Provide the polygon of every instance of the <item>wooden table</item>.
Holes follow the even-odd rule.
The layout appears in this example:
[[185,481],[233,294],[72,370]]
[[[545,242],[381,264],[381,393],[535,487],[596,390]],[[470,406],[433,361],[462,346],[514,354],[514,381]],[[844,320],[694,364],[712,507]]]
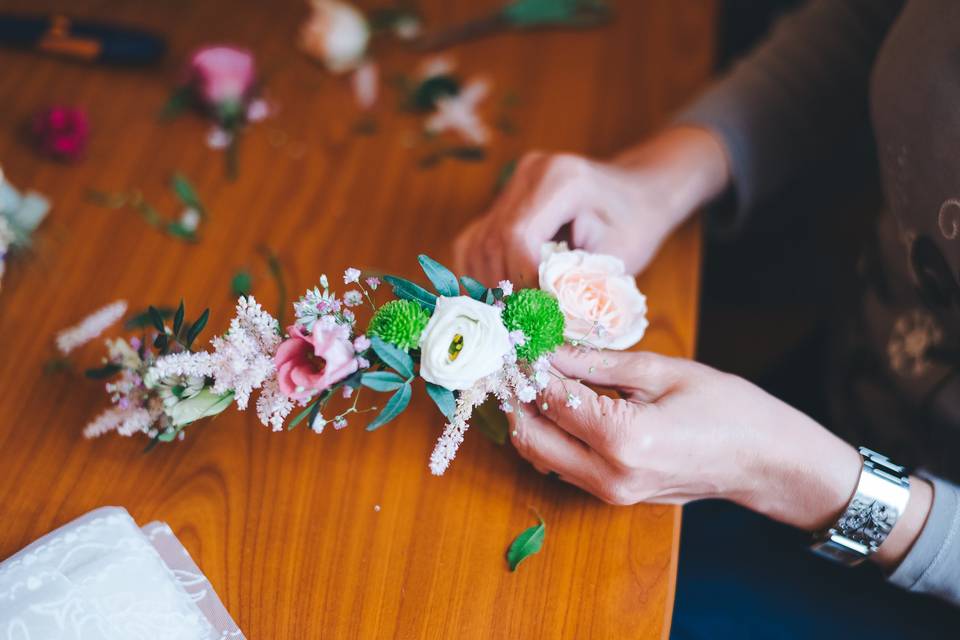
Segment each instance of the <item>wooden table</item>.
[[[104,69],[0,50],[0,161],[13,184],[46,192],[55,204],[31,254],[10,265],[0,298],[0,558],[96,506],[124,505],[138,521],[167,520],[204,570],[247,637],[278,639],[314,637],[651,638],[668,634],[681,511],[669,506],[610,507],[530,468],[513,451],[472,432],[446,477],[433,478],[425,465],[442,423],[426,397],[418,397],[402,419],[372,434],[355,425],[343,431],[271,433],[252,415],[229,411],[214,422],[190,430],[186,440],[142,455],[143,442],[113,436],[86,442],[80,428],[107,403],[99,383],[75,376],[43,373],[54,333],[105,302],[124,297],[135,310],[152,303],[175,305],[181,294],[194,312],[211,305],[211,328],[224,328],[232,312],[231,277],[240,267],[252,270],[257,298],[275,310],[278,298],[256,249],[265,244],[280,256],[292,294],[313,285],[322,270],[334,275],[353,264],[419,277],[414,256],[423,250],[449,262],[451,238],[487,206],[503,163],[532,148],[562,149],[604,156],[648,132],[701,85],[710,70],[715,12],[713,0],[619,2],[616,22],[599,30],[501,35],[453,50],[464,75],[485,74],[494,84],[487,117],[509,107],[516,134],[496,133],[485,162],[445,161],[430,169],[420,168],[419,118],[396,111],[396,91],[384,87],[373,136],[353,133],[357,112],[344,79],[330,76],[295,50],[292,38],[307,9],[298,1],[186,2],[6,0],[3,9],[62,10],[149,26],[169,34],[171,49],[165,65],[149,71]],[[255,50],[279,114],[249,130],[242,143],[239,181],[225,180],[221,154],[204,146],[207,123],[192,115],[162,126],[155,117],[191,47],[218,40],[240,43]],[[692,223],[678,232],[640,282],[652,306],[646,349],[690,357],[694,349],[700,252],[699,226]],[[200,243],[190,246],[148,227],[135,212],[100,209],[84,200],[85,189],[138,189],[168,216],[179,210],[167,184],[172,171],[181,171],[195,184],[211,214]],[[87,110],[94,126],[88,157],[79,165],[63,166],[36,156],[17,131],[35,108],[52,103],[78,104]],[[530,507],[542,513],[548,526],[544,550],[510,574],[502,556],[512,537],[534,522]],[[475,15],[479,2],[435,0],[421,3],[428,22],[439,25]],[[420,58],[389,42],[378,49],[385,75],[412,71]],[[81,364],[96,364],[102,348],[93,344],[76,354]],[[501,106],[511,92],[520,99],[515,107]]]

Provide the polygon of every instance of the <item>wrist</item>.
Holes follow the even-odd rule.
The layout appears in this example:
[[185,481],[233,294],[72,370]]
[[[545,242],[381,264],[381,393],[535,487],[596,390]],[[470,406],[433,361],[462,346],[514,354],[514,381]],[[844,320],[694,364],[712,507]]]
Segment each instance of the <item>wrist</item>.
[[746,471],[751,477],[744,494],[743,505],[776,520],[812,533],[823,530],[835,522],[845,510],[856,490],[862,467],[862,459],[858,451],[804,414],[778,401],[783,412],[780,416],[770,415],[769,424],[777,427],[766,429],[766,435],[760,444],[762,450],[753,466]]
[[907,555],[922,531],[932,507],[933,499],[933,487],[929,482],[916,476],[910,475],[910,496],[905,509],[887,538],[871,558],[876,563],[888,571],[894,570]]
[[731,178],[728,158],[720,140],[707,129],[690,126],[669,127],[643,143],[625,151],[614,159],[613,165],[621,170],[629,188],[635,187],[638,197],[645,204],[650,204],[652,192],[656,205],[661,208],[671,229],[679,225],[696,210],[706,205],[720,195],[728,186]]

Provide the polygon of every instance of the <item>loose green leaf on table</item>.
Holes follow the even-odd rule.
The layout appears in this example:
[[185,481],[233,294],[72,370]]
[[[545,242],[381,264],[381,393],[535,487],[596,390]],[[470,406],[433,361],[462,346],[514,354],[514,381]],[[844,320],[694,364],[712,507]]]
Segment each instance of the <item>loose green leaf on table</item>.
[[525,559],[541,550],[545,537],[545,523],[542,518],[538,516],[539,524],[528,528],[518,535],[511,544],[506,553],[506,557],[510,571],[515,571],[518,565]]

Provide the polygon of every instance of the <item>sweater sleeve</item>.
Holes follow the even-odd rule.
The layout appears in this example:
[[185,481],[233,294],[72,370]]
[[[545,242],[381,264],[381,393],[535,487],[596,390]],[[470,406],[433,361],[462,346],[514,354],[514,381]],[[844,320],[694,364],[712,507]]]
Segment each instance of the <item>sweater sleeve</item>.
[[757,205],[801,176],[809,180],[811,171],[821,167],[826,171],[827,160],[838,154],[838,145],[868,131],[868,89],[870,73],[876,54],[903,4],[902,0],[814,0],[780,21],[765,41],[732,68],[728,74],[678,114],[674,122],[705,127],[718,135],[726,147],[733,177],[736,222]]
[[909,591],[928,594],[945,600],[956,606],[960,606],[960,487],[938,478],[926,476],[934,484],[934,495],[932,507],[925,526],[910,551],[898,567],[889,577],[890,582]]

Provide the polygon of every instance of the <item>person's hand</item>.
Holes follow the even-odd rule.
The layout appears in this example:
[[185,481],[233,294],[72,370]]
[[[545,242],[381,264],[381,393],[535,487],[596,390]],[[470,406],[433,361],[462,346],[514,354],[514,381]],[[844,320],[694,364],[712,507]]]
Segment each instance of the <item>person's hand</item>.
[[[523,405],[523,415],[510,414],[513,442],[519,453],[542,471],[548,471],[610,503],[624,505],[640,502],[681,503],[702,498],[726,498],[790,524],[810,530],[826,527],[843,511],[857,483],[861,464],[858,452],[808,417],[742,379],[691,361],[642,352],[587,351],[564,347],[552,359],[557,375],[534,404]],[[600,395],[578,380],[620,392],[617,398]],[[569,397],[579,398],[580,406],[573,409]]]
[[640,271],[646,266],[669,233],[696,209],[720,193],[729,180],[725,153],[715,137],[703,129],[677,126],[607,163],[571,154],[529,153],[522,159],[508,185],[487,214],[473,222],[457,239],[455,249],[458,271],[492,284],[509,277],[522,286],[536,286],[541,245],[567,231],[571,247],[621,257],[632,274]]
[[[834,523],[852,498],[863,463],[857,451],[811,419],[743,379],[691,361],[644,352],[589,351],[563,347],[552,360],[556,376],[535,403],[523,405],[521,413],[510,413],[511,439],[518,452],[542,472],[556,472],[559,477],[612,504],[625,505],[641,502],[682,503],[701,498],[725,498],[778,520],[809,531],[819,531]],[[911,475],[911,495],[906,510],[872,560],[889,570],[897,566],[921,533],[932,504],[932,487],[927,481]],[[618,398],[598,394],[583,382],[617,391]]]

